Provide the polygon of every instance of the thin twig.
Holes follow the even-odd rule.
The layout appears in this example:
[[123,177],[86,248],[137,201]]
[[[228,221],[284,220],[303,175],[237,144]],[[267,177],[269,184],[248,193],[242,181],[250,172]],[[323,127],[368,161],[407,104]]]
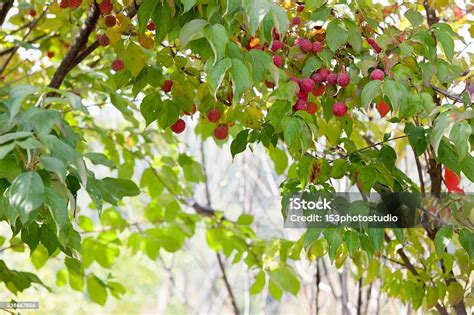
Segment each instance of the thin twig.
[[437,92],[445,96],[446,97],[451,99],[455,101],[455,102],[459,102],[461,103],[463,102],[463,98],[458,95],[457,95],[450,93],[447,91],[435,86],[436,85],[430,84],[430,87]]

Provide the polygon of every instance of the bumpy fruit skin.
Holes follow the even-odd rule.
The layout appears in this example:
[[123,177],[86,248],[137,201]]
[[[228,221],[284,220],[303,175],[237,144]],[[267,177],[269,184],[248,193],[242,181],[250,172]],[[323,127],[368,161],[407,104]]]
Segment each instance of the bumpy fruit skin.
[[317,109],[317,105],[316,104],[312,102],[309,102],[306,104],[307,108],[308,109],[306,109],[308,113],[312,115],[316,113]]
[[220,111],[216,109],[212,109],[208,112],[207,116],[209,121],[212,122],[216,122],[220,119],[221,115]]
[[73,8],[79,8],[82,3],[82,0],[70,0],[70,7]]
[[318,70],[318,72],[321,76],[322,80],[322,82],[326,82],[327,78],[330,73],[331,72],[327,69],[323,69],[325,68]]
[[227,138],[228,134],[228,126],[224,124],[220,124],[219,127],[218,125],[214,131],[214,134],[215,138],[219,140],[223,140]]
[[108,36],[104,34],[99,37],[99,44],[102,46],[108,46],[110,44],[110,40]]
[[384,80],[384,73],[383,71],[379,69],[376,69],[372,71],[370,75],[371,80],[380,80],[380,81]]
[[378,53],[380,53],[382,49],[381,48],[374,39],[370,38],[368,39],[367,40],[367,41],[372,48]]
[[269,89],[273,89],[275,86],[275,84],[273,82],[269,81],[266,80],[265,82],[265,86]]
[[300,25],[301,21],[301,18],[297,16],[292,19],[292,24],[295,25]]
[[65,9],[70,7],[70,0],[60,0],[59,3],[60,8]]
[[316,86],[315,87],[312,92],[313,95],[318,97],[319,96],[323,95],[325,91],[325,86],[324,84],[320,84]]
[[185,121],[183,119],[179,119],[171,126],[171,129],[174,133],[178,134],[182,133],[185,129],[186,125]]
[[278,55],[274,55],[272,59],[274,64],[279,68],[282,67],[283,63],[283,58]]
[[29,15],[32,17],[35,17],[37,14],[36,10],[32,9],[29,11]]
[[274,52],[275,52],[282,48],[283,46],[283,45],[280,40],[274,40],[271,46],[271,50]]
[[329,85],[333,86],[337,84],[338,75],[336,73],[330,72],[332,73],[329,73],[327,77],[327,81],[328,85]]
[[124,62],[122,61],[123,60],[117,59],[112,62],[112,69],[117,72],[122,71],[124,68]]
[[322,77],[320,73],[314,73],[311,77],[311,78],[314,82],[317,85],[321,83],[322,83]]
[[297,94],[297,98],[302,100],[307,101],[308,99],[308,94],[301,91],[300,90]]
[[171,80],[165,80],[162,86],[162,90],[166,93],[170,92],[172,88],[173,84],[173,81]]
[[314,81],[308,78],[304,78],[304,79],[300,81],[300,91],[304,93],[308,93],[312,91],[314,89],[315,85]]
[[147,24],[147,29],[150,31],[154,31],[156,27],[155,26],[154,22],[151,20],[149,20]]
[[306,53],[311,51],[312,49],[312,44],[310,40],[306,39],[302,39],[298,41],[298,45],[302,51]]
[[107,15],[105,18],[105,25],[108,27],[112,27],[116,25],[116,20],[115,16],[111,15]]
[[337,117],[342,117],[342,116],[346,115],[347,111],[347,107],[344,103],[340,102],[336,103],[335,103],[332,108],[332,113]]
[[110,0],[102,0],[102,1],[99,6],[99,9],[102,14],[110,14],[112,12],[113,8],[113,6]]
[[342,87],[345,87],[349,85],[350,83],[350,78],[348,74],[346,73],[340,73],[337,79],[337,84]]
[[386,116],[390,110],[390,108],[388,104],[382,99],[378,104],[377,102],[376,108],[382,118]]
[[293,107],[293,111],[299,111],[301,110],[306,111],[307,109],[307,105],[306,101],[299,99]]
[[306,7],[302,4],[300,5],[298,5],[297,10],[299,12],[303,12],[305,8]]
[[312,43],[312,52],[316,54],[317,53],[321,52],[323,49],[323,44],[321,42],[317,41],[316,41]]

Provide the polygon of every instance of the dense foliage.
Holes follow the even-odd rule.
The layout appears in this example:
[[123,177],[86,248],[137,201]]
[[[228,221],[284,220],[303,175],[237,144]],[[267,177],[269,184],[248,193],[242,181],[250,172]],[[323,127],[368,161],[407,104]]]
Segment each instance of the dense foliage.
[[[279,300],[284,292],[297,295],[300,285],[291,267],[292,261],[303,259],[315,260],[327,254],[338,268],[350,258],[356,281],[363,276],[365,285],[379,277],[387,294],[417,308],[466,314],[474,303],[471,288],[474,263],[474,239],[471,209],[467,194],[442,196],[443,191],[462,193],[461,177],[474,182],[474,158],[471,153],[473,118],[472,55],[463,51],[470,40],[466,13],[448,1],[381,5],[366,1],[332,1],[308,0],[304,3],[263,0],[169,0],[165,1],[85,0],[8,0],[0,3],[0,201],[0,219],[11,227],[12,234],[0,236],[1,252],[29,249],[32,264],[39,269],[52,257],[64,261],[64,268],[57,273],[56,284],[87,292],[96,303],[105,304],[110,295],[119,299],[127,290],[111,276],[103,279],[89,271],[93,263],[110,270],[125,246],[156,260],[161,251],[177,252],[194,233],[198,223],[206,225],[207,246],[259,272],[250,290],[257,295],[267,283],[271,296]],[[381,191],[431,192],[449,211],[431,211],[421,229],[309,229],[297,243],[283,239],[259,240],[252,228],[253,216],[245,214],[233,222],[224,213],[193,201],[194,186],[207,180],[199,162],[181,147],[179,134],[188,128],[204,139],[214,137],[217,146],[231,140],[231,156],[263,145],[275,164],[275,172],[288,178],[281,185],[283,204],[290,193],[307,189],[334,191],[333,180],[347,178],[360,192]],[[0,262],[0,281],[14,294],[34,285],[47,288],[54,282],[13,268],[2,254]],[[111,129],[96,122],[90,110],[108,105],[114,106],[127,122]],[[398,167],[397,160],[412,153],[420,176],[412,178]],[[120,211],[124,197],[132,197],[140,222],[133,221]],[[77,196],[90,196],[92,212],[77,207]],[[93,170],[100,167],[109,169],[110,177],[98,178]]]

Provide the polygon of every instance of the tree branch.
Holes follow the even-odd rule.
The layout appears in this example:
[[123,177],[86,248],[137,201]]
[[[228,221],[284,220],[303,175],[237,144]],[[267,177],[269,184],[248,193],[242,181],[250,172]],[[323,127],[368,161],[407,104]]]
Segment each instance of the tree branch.
[[69,49],[50,82],[49,87],[56,89],[60,87],[63,81],[68,73],[72,68],[71,67],[78,56],[81,50],[87,43],[89,37],[100,16],[100,12],[99,7],[95,1],[91,5],[88,12],[87,17],[81,29],[75,38]]
[[225,272],[225,267],[219,254],[220,253],[216,253],[216,254],[220,269],[222,273],[222,277],[229,295],[233,309],[234,309],[234,313],[237,315],[240,313],[237,305],[235,297]]
[[430,87],[437,92],[443,95],[448,98],[449,98],[457,102],[463,102],[463,98],[458,95],[457,95],[450,93],[447,91],[435,86],[436,85],[430,84]]
[[9,11],[13,5],[14,0],[9,0],[11,1],[7,1],[1,4],[0,5],[0,26],[3,25],[4,22]]

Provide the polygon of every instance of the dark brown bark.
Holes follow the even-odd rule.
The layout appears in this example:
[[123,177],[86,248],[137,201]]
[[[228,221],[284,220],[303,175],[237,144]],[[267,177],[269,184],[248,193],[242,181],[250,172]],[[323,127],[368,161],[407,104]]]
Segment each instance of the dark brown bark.
[[9,11],[13,5],[14,0],[10,0],[2,3],[0,3],[0,26],[2,26],[4,22]]
[[75,38],[64,58],[53,76],[49,85],[49,87],[56,89],[60,87],[66,76],[71,69],[71,65],[73,65],[80,52],[82,48],[86,46],[89,37],[100,16],[100,12],[99,7],[96,2],[93,2],[90,7],[88,11],[87,17],[81,29]]

